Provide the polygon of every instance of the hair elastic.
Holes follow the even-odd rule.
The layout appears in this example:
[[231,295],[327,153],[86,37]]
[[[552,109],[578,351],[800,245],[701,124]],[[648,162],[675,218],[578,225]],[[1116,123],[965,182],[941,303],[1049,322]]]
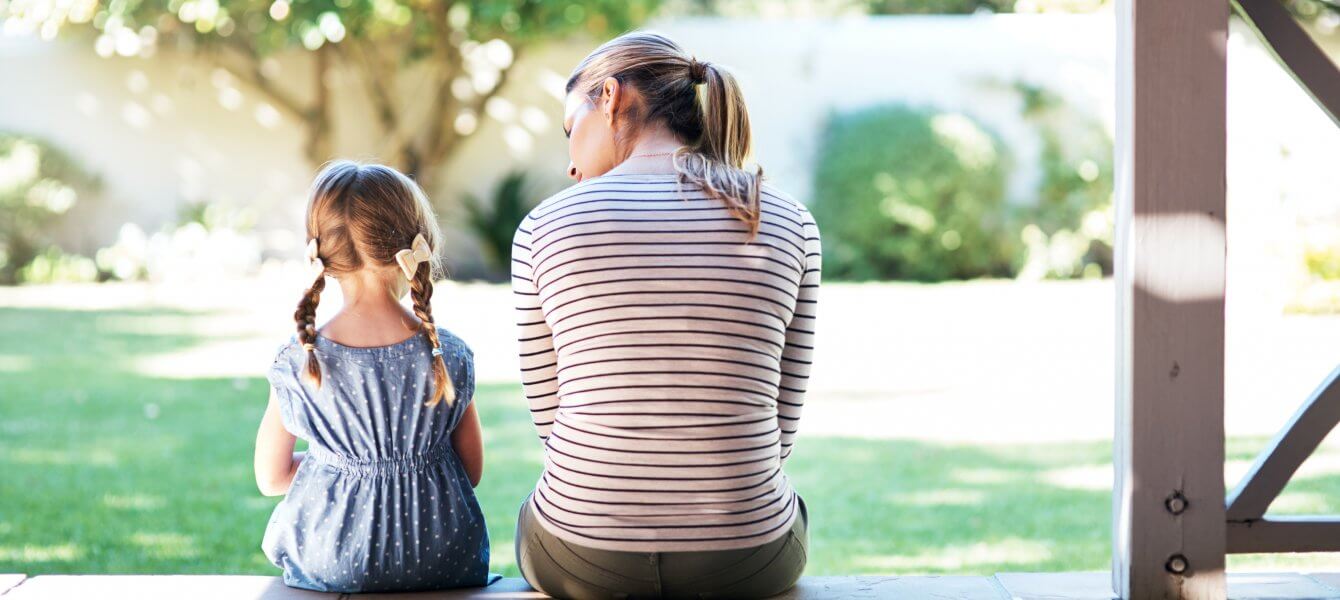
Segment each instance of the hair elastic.
[[314,352],[315,349],[315,345],[311,343],[304,343],[303,346],[304,350],[308,352]]
[[706,69],[709,63],[697,61],[696,57],[691,57],[689,63],[689,68],[688,68],[690,80],[695,84],[699,84],[706,83]]
[[439,347],[434,347],[431,352],[432,356],[437,357],[442,356],[443,353],[441,348]]

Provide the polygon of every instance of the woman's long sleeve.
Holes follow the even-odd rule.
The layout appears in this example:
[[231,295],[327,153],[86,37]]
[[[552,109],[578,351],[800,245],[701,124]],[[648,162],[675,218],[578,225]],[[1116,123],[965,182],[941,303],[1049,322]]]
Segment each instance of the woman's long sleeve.
[[511,279],[517,318],[520,370],[523,392],[527,399],[537,433],[541,440],[547,440],[558,405],[557,361],[552,332],[546,323],[534,274],[530,226],[532,220],[528,217],[518,228],[513,239],[511,267]]
[[803,210],[804,258],[805,267],[800,280],[800,285],[794,313],[791,321],[787,327],[781,365],[781,381],[778,400],[778,417],[780,431],[780,455],[783,462],[789,457],[793,447],[806,394],[813,357],[818,295],[821,276],[822,255],[819,230],[809,210]]

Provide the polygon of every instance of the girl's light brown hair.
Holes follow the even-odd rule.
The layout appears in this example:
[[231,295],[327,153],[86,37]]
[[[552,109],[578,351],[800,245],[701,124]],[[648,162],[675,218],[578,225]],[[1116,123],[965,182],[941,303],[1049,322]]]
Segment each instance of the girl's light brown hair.
[[[441,235],[434,213],[424,193],[414,181],[392,168],[374,164],[360,164],[350,161],[335,161],[326,165],[314,181],[309,196],[306,217],[307,241],[317,240],[318,254],[325,268],[299,302],[295,315],[299,340],[307,351],[305,378],[319,389],[323,377],[314,349],[316,334],[314,316],[327,275],[338,276],[356,271],[366,266],[394,267],[394,277],[404,276],[397,266],[395,253],[410,248],[416,235],[423,235],[434,250],[431,260],[418,265],[410,284],[414,313],[420,319],[422,329],[435,350],[440,350],[440,342],[431,312],[434,276],[440,269],[440,260],[436,252]],[[432,357],[435,388],[428,403],[430,407],[444,400],[450,405],[455,399],[453,386],[439,351]]]
[[620,36],[603,44],[589,55],[575,68],[566,85],[566,93],[578,92],[592,98],[598,96],[606,78],[613,77],[623,85],[633,87],[639,93],[617,119],[616,146],[621,154],[629,152],[623,146],[648,124],[661,123],[686,144],[675,152],[673,159],[680,182],[698,183],[707,195],[724,201],[733,214],[748,225],[751,238],[757,235],[761,216],[760,206],[761,166],[754,172],[744,170],[751,153],[751,130],[742,91],[733,75],[722,66],[697,60],[669,38],[652,32],[634,31]]

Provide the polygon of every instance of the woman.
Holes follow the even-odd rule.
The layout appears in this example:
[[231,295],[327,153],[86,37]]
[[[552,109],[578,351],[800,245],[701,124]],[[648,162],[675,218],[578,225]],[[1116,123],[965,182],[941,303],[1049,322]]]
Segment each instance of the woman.
[[793,446],[810,365],[820,271],[820,233],[807,209],[762,181],[762,171],[744,171],[752,138],[741,90],[732,75],[720,66],[695,60],[669,38],[636,31],[605,43],[579,64],[568,81],[564,128],[570,140],[569,175],[579,183],[537,205],[515,232],[512,281],[517,302],[523,386],[545,451],[544,473],[518,515],[517,562],[530,585],[552,596],[575,598],[642,597],[766,597],[793,587],[806,562],[807,510],[781,468]]

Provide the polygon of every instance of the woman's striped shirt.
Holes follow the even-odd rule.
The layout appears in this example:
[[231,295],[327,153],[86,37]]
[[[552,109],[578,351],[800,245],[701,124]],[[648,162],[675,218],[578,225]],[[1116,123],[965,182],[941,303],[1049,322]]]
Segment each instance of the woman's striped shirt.
[[723,201],[707,197],[695,183],[678,183],[674,174],[601,176],[570,187],[534,208],[515,232],[511,273],[517,308],[523,389],[545,450],[544,471],[531,499],[540,523],[559,538],[587,547],[639,552],[707,550],[759,546],[786,533],[799,507],[782,467],[793,447],[811,363],[821,259],[819,231],[807,208],[765,184],[762,188],[762,220],[756,239],[748,241],[748,226],[729,212]]

